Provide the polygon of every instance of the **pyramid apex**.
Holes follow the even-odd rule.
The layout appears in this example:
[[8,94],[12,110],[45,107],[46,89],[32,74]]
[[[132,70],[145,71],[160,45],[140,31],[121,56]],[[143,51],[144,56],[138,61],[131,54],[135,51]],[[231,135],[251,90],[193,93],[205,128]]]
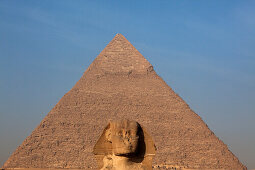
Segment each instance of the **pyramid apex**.
[[116,33],[115,37],[116,36],[124,36],[120,33]]
[[115,37],[116,36],[124,36],[120,33],[116,33]]
[[95,61],[92,64],[90,69],[96,70],[100,70],[101,73],[106,74],[104,73],[111,74],[147,74],[153,70],[152,66],[136,48],[121,34],[117,33],[113,39],[111,41],[105,48],[97,57]]
[[126,38],[125,36],[120,33],[117,33],[112,40],[112,41],[118,39],[122,39],[126,41],[131,44]]

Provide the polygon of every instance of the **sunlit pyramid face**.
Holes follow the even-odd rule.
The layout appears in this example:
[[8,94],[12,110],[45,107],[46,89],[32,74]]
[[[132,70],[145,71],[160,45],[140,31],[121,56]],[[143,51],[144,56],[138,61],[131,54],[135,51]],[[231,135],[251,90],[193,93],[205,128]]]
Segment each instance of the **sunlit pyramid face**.
[[114,154],[117,155],[127,155],[135,153],[138,147],[139,136],[138,135],[138,126],[137,122],[126,120],[124,120],[120,121],[110,122],[110,128],[107,130],[106,135],[107,140],[112,143],[112,149]]

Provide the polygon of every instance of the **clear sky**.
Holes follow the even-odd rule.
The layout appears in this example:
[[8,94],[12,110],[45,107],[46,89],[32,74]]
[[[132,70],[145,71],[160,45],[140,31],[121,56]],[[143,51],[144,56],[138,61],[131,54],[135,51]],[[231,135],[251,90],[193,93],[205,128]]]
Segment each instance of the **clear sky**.
[[255,168],[255,38],[255,0],[213,0],[209,1],[201,0],[171,0],[152,1],[146,0],[110,1],[60,0],[0,0],[0,167],[10,155],[40,122],[43,118],[65,93],[69,91],[78,80],[89,65],[115,35],[117,33],[122,33],[151,63],[156,71],[190,106],[208,125],[211,130],[228,145],[231,151],[250,169]]

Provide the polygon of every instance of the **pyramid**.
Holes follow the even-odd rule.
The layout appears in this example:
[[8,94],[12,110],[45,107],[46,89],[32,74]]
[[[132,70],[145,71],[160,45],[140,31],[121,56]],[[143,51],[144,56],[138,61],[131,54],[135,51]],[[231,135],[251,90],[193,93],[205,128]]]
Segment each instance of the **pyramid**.
[[157,75],[152,66],[135,48],[123,35],[117,34],[101,53],[96,58],[84,73],[81,78],[68,93],[65,94],[61,99],[36,128],[14,152],[4,164],[2,168],[61,168],[96,169],[96,162],[92,151],[95,144],[104,129],[110,120],[124,118],[137,121],[145,127],[154,140],[157,150],[153,162],[153,166],[162,167],[180,167],[192,169],[247,169],[220,139],[219,140],[198,115],[192,111],[188,105]]

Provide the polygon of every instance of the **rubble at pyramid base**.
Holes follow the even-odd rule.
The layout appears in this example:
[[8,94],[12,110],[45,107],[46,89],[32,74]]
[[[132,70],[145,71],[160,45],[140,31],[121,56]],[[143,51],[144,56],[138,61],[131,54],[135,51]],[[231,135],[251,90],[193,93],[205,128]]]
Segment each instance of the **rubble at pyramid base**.
[[[97,170],[99,169],[95,169],[91,167],[86,167],[88,168],[80,169],[70,169],[60,168],[62,169],[57,168],[53,169],[55,168],[12,168],[0,169],[1,170]],[[156,165],[152,166],[152,169],[155,170],[197,170],[199,169],[194,169],[186,168],[181,166],[167,165]],[[223,169],[202,169],[205,170],[225,170]]]

